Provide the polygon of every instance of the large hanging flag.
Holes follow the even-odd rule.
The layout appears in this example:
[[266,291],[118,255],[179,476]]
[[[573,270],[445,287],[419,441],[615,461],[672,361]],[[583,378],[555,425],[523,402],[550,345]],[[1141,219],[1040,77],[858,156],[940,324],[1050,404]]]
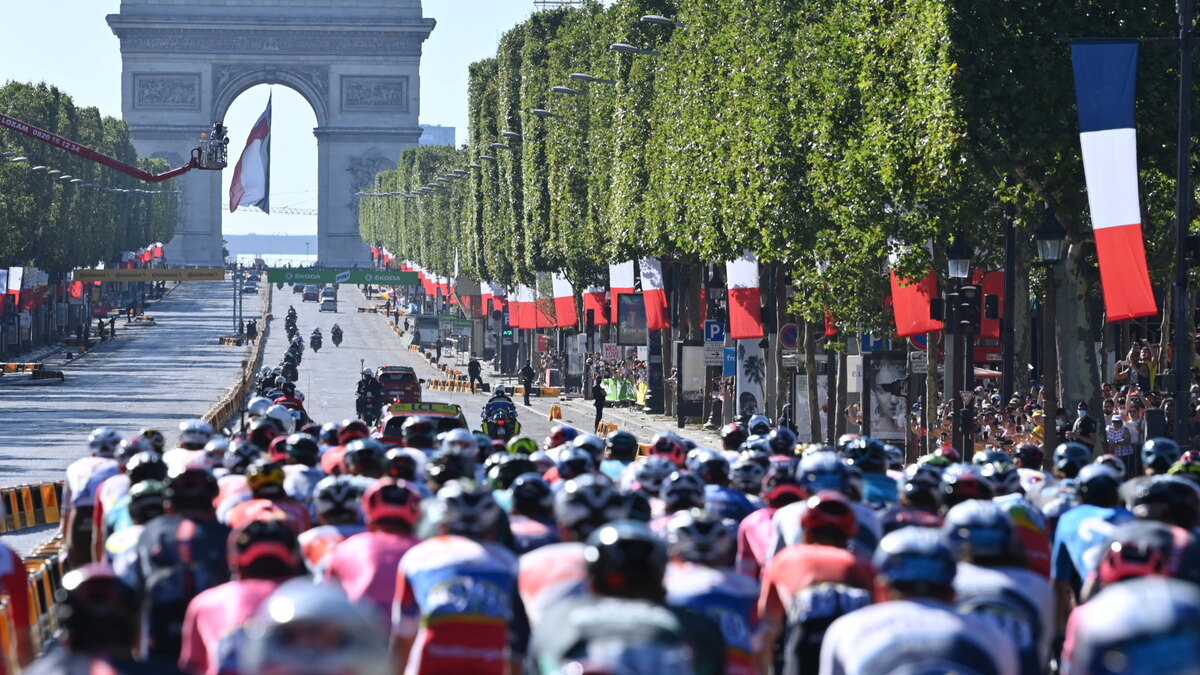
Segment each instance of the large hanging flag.
[[1081,146],[1090,212],[1096,243],[1108,322],[1155,315],[1157,308],[1148,273],[1141,220],[1137,169],[1135,119],[1134,115],[1139,45],[1137,40],[1075,42],[1072,46]]
[[654,258],[642,258],[640,264],[642,289],[648,330],[664,330],[670,327],[668,300],[665,290],[665,284],[661,262]]
[[932,270],[919,282],[900,275],[895,269],[898,263],[899,255],[894,253],[889,256],[892,267],[890,278],[892,301],[897,336],[901,338],[943,330],[943,322],[931,318],[931,299],[938,297],[937,276]]
[[759,268],[758,261],[754,253],[747,250],[739,259],[725,263],[728,288],[730,337],[734,339],[758,339],[764,337],[765,333],[761,310],[761,293],[759,283]]
[[609,320],[606,303],[606,292],[604,288],[593,286],[583,292],[585,322],[588,312],[592,312],[592,325],[597,326],[608,325]]
[[609,265],[610,293],[610,316],[614,324],[618,319],[619,298],[620,294],[632,294],[635,289],[635,280],[634,263],[633,260]]
[[565,276],[559,273],[554,273],[552,277],[552,284],[557,328],[570,328],[577,326],[577,314],[573,286]]
[[270,152],[271,98],[269,98],[266,109],[251,129],[246,145],[235,167],[229,194],[230,211],[234,212],[242,204],[256,207],[269,214]]

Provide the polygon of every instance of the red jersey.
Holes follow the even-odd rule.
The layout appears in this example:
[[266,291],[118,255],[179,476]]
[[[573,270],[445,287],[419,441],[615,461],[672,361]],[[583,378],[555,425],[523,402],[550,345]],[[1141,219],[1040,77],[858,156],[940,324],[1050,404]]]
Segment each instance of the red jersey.
[[768,558],[773,534],[772,517],[777,509],[768,507],[753,512],[746,516],[739,525],[735,568],[739,573],[758,579]]
[[819,584],[839,584],[866,590],[872,589],[875,577],[875,569],[871,562],[844,549],[831,546],[808,544],[799,544],[786,547],[770,560],[763,572],[761,590],[758,606],[760,616],[765,620],[780,621],[796,596],[806,589]]

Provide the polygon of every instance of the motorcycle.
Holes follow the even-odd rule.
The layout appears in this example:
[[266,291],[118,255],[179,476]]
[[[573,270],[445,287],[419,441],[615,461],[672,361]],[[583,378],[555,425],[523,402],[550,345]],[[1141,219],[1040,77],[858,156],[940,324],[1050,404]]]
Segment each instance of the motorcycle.
[[494,440],[500,440],[506,442],[520,433],[521,426],[514,413],[503,409],[497,409],[486,415],[482,424],[482,431]]
[[296,364],[288,362],[284,364],[281,374],[285,379],[294,382],[298,379],[298,371]]
[[318,335],[313,335],[310,340],[310,348],[315,352],[319,351],[322,345],[322,338]]
[[335,327],[331,332],[332,340],[336,347],[340,346],[343,338],[343,333],[341,329]]
[[370,391],[360,394],[356,402],[356,410],[360,418],[372,428],[378,424],[381,415],[382,399]]
[[295,324],[291,324],[286,327],[287,336],[289,340],[294,340],[298,335],[298,329]]

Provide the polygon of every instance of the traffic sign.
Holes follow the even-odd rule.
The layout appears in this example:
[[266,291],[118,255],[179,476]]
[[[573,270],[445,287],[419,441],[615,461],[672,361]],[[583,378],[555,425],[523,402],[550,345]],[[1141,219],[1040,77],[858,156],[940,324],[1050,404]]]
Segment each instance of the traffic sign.
[[737,374],[737,348],[733,347],[724,348],[723,377],[735,377]]
[[784,349],[794,350],[798,348],[799,334],[799,329],[796,323],[788,323],[780,328],[778,338],[781,345]]
[[723,343],[725,340],[725,327],[723,323],[716,321],[709,320],[705,322],[705,341],[710,342],[716,342]]
[[914,374],[928,374],[928,353],[923,351],[913,351],[908,354],[910,372]]
[[346,283],[358,285],[375,284],[415,286],[419,284],[418,275],[414,272],[387,270],[349,269],[271,268],[267,272],[267,282],[272,283],[276,282],[291,283],[310,283],[314,284],[325,283]]
[[861,353],[870,353],[878,351],[883,351],[887,349],[887,343],[886,339],[880,338],[876,338],[870,333],[861,333],[860,349]]
[[705,361],[706,366],[718,367],[723,366],[724,358],[723,347],[721,343],[707,342],[704,347]]

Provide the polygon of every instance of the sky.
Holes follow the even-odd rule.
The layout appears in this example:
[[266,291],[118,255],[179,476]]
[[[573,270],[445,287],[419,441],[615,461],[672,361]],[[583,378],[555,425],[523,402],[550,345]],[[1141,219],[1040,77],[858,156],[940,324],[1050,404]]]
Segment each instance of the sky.
[[[119,42],[106,23],[105,15],[119,11],[120,0],[0,0],[0,9],[12,22],[23,16],[36,20],[20,21],[20,30],[8,30],[0,41],[0,81],[47,82],[70,94],[78,106],[95,106],[105,115],[121,117]],[[424,15],[438,20],[437,26],[423,47],[420,123],[456,126],[458,144],[467,142],[467,67],[475,61],[495,55],[502,34],[529,16],[534,8],[534,0],[423,0]],[[244,145],[247,132],[265,108],[268,96],[273,94],[271,206],[316,209],[317,147],[311,131],[316,125],[315,113],[299,94],[284,86],[259,85],[243,93],[234,102],[224,122],[231,130],[230,156],[231,168]],[[227,234],[316,234],[316,216],[268,215],[241,211],[231,214],[223,210],[223,231]],[[232,170],[223,171],[226,199]],[[0,152],[4,143],[5,132],[0,132]],[[36,125],[38,120],[23,120]]]

